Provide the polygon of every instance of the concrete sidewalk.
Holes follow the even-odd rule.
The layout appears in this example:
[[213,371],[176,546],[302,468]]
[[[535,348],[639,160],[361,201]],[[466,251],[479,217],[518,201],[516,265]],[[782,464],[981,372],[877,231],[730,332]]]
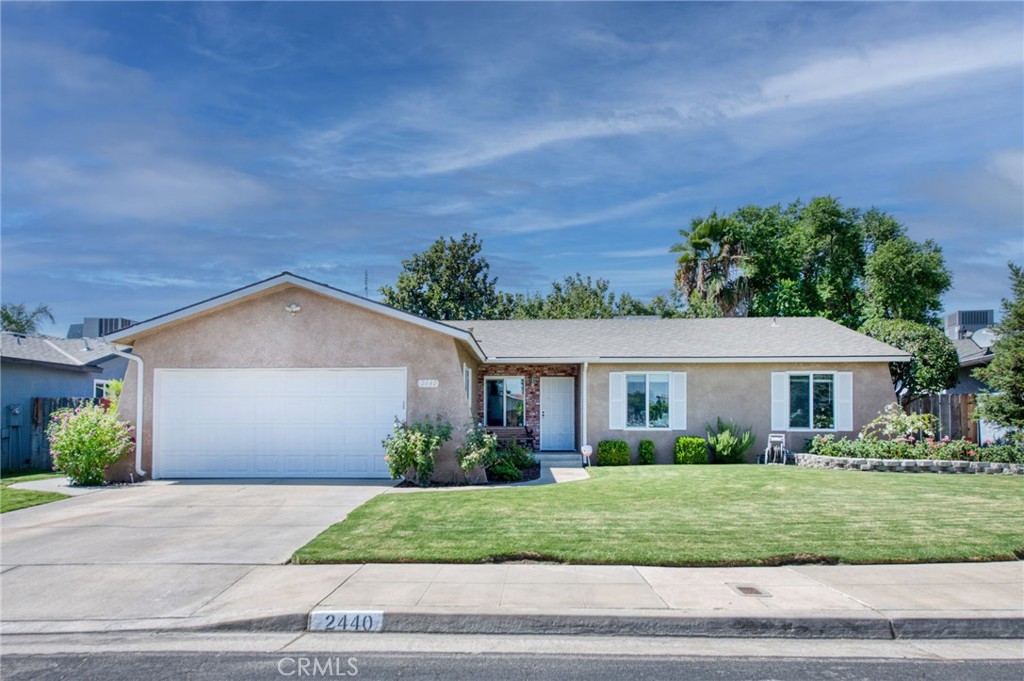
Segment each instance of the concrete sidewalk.
[[[878,639],[941,638],[1024,638],[1024,562],[990,563],[865,566],[805,566],[758,568],[677,568],[527,564],[458,565],[395,564],[299,566],[287,565],[132,565],[111,574],[111,566],[62,565],[4,568],[2,634],[166,630],[303,631],[312,611],[383,612],[383,632],[513,634],[561,634]],[[109,585],[102,593],[73,586],[92,582]]]

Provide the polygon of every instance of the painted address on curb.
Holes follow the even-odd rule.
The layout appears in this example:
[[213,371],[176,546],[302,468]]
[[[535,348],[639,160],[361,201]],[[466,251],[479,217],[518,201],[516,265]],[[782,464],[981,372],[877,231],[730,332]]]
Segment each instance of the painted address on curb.
[[307,630],[312,631],[337,632],[378,632],[382,629],[384,612],[380,611],[315,611],[310,613]]

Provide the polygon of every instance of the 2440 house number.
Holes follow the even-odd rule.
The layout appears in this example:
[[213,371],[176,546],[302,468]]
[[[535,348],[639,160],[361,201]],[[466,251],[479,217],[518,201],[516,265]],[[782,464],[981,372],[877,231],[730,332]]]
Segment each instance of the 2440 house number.
[[339,632],[380,632],[383,622],[383,612],[361,612],[341,611],[327,612],[321,611],[311,613],[308,629],[312,631]]

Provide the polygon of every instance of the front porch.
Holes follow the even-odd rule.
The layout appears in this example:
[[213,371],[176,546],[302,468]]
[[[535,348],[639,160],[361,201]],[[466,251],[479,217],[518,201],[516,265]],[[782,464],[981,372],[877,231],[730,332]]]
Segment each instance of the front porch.
[[549,365],[484,365],[477,374],[475,407],[478,420],[502,442],[514,442],[537,452],[578,452],[581,439],[580,366],[576,364],[553,364]]

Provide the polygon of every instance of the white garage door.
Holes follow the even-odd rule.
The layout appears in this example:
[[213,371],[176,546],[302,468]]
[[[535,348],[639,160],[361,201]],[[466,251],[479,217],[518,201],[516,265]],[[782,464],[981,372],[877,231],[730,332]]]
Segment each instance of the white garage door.
[[405,419],[406,377],[405,369],[159,369],[155,371],[154,446],[154,475],[160,478],[330,477],[389,478],[382,442],[393,430],[394,418]]

